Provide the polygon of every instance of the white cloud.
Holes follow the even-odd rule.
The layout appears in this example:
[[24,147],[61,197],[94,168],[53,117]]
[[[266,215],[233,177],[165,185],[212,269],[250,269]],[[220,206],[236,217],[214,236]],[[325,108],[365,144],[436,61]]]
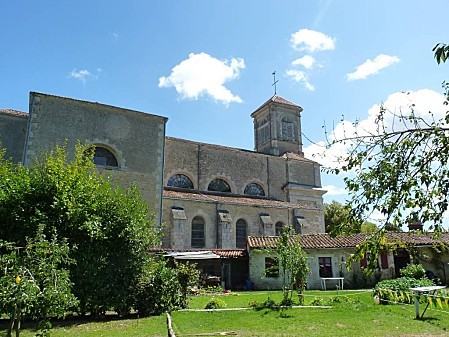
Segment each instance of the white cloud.
[[225,87],[224,83],[238,78],[240,74],[240,70],[245,68],[245,64],[243,58],[232,58],[230,62],[226,60],[221,61],[203,52],[198,54],[193,53],[189,54],[189,58],[180,62],[180,63],[172,68],[171,73],[168,77],[159,77],[159,87],[174,87],[181,96],[182,99],[197,99],[202,96],[207,95],[219,102],[227,104],[234,102],[241,103],[242,99],[238,96],[233,94],[230,90]]
[[291,65],[295,66],[299,65],[302,66],[307,69],[312,69],[315,63],[315,59],[311,56],[310,55],[306,55],[302,57],[293,61],[291,64]]
[[311,52],[331,50],[335,50],[335,38],[328,36],[321,32],[307,29],[302,29],[297,32],[291,35],[291,41],[294,48],[300,50],[305,50]]
[[322,189],[327,191],[326,196],[328,196],[347,195],[347,191],[343,188],[333,185],[325,185],[327,186],[323,186]]
[[395,64],[401,60],[397,56],[393,56],[382,54],[378,54],[374,60],[368,59],[362,64],[356,67],[355,71],[346,75],[347,80],[349,81],[361,79],[366,79],[368,76],[376,74],[381,70]]
[[85,69],[78,71],[74,68],[69,75],[69,78],[73,78],[85,83],[89,80],[94,80],[98,79],[99,75],[102,71],[102,69],[101,68],[97,68],[96,74],[94,74],[88,70],[86,69]]
[[299,83],[302,83],[305,87],[306,88],[311,91],[314,91],[314,87],[308,80],[308,78],[305,72],[299,70],[291,69],[289,70],[287,70],[286,75],[290,77],[295,81]]
[[[432,119],[439,120],[445,117],[447,109],[444,96],[430,89],[422,89],[422,90],[407,92],[397,92],[390,95],[382,105],[387,111],[383,116],[384,125],[387,127],[387,131],[404,129],[411,126],[405,121],[400,122],[397,117],[401,112],[405,113],[409,112],[412,103],[415,116],[420,117],[430,123]],[[351,138],[357,135],[360,136],[374,134],[378,134],[378,126],[376,122],[378,118],[381,105],[375,103],[367,112],[366,116],[360,119],[356,125],[349,121],[345,120],[338,123],[328,135],[329,142]],[[339,142],[326,149],[327,142],[321,141],[303,148],[307,158],[312,158],[325,167],[338,168],[345,164],[337,159],[346,157],[351,147],[354,143],[350,140],[343,142]],[[433,114],[428,114],[430,110]]]

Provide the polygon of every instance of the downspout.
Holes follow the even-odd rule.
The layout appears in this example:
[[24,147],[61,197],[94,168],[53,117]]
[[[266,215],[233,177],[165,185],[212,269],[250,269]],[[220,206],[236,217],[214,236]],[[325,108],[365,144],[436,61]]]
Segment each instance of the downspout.
[[218,249],[219,233],[219,224],[218,207],[218,202],[215,202],[215,208],[216,224],[216,246],[215,244],[216,249]]
[[269,158],[270,157],[266,156],[267,168],[267,193],[269,198],[271,197],[270,192],[270,171],[269,162]]
[[200,164],[201,150],[201,146],[202,145],[198,144],[197,159],[197,189],[199,192],[200,188],[200,181],[201,171]]
[[167,119],[165,119],[164,122],[163,126],[163,130],[162,155],[162,164],[161,185],[160,197],[159,218],[159,227],[161,230],[162,226],[162,220],[163,204],[163,200],[164,180],[165,158],[165,147],[166,141],[165,137],[166,131],[166,125]]

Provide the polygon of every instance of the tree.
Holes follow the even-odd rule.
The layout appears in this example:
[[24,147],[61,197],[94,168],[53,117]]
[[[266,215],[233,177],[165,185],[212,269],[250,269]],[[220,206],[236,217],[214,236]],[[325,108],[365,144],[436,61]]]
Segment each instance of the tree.
[[274,251],[278,258],[281,267],[280,270],[280,274],[282,278],[283,301],[282,302],[283,305],[291,305],[293,292],[296,288],[298,294],[300,305],[303,305],[304,301],[303,295],[307,281],[307,275],[311,273],[307,261],[307,254],[302,249],[300,245],[300,235],[290,235],[295,231],[290,227],[284,227],[276,242],[276,247]]
[[[347,205],[344,205],[334,200],[330,203],[325,203],[324,207],[325,229],[326,233],[333,235],[337,233],[345,232],[346,228],[347,228],[345,223],[347,219],[349,213],[349,209]],[[360,226],[360,228],[351,228],[351,233],[375,233],[379,228],[373,223],[368,221],[364,221]],[[340,230],[341,226],[345,229]]]
[[74,283],[73,292],[80,301],[80,313],[90,312],[98,314],[111,309],[124,314],[133,306],[135,287],[150,260],[147,249],[158,245],[160,232],[156,226],[147,206],[142,200],[136,187],[125,190],[111,184],[107,178],[96,171],[93,162],[93,149],[78,144],[73,157],[70,161],[65,147],[57,147],[27,168],[13,164],[5,159],[0,162],[0,218],[2,222],[0,229],[0,239],[11,242],[18,246],[24,246],[26,242],[25,238],[33,236],[40,224],[45,224],[44,233],[48,236],[56,233],[59,240],[67,239],[69,245],[78,249],[70,251],[70,256],[77,263],[70,265],[71,279]]
[[[374,265],[378,250],[383,248],[385,241],[383,237],[384,229],[387,224],[397,227],[419,220],[430,223],[430,228],[436,232],[441,231],[444,213],[448,210],[449,176],[449,112],[442,118],[438,118],[430,111],[427,117],[416,113],[412,103],[407,109],[396,112],[388,110],[382,106],[376,116],[376,130],[369,130],[361,128],[356,121],[351,127],[353,134],[333,141],[328,145],[345,144],[350,146],[349,153],[339,160],[344,163],[341,168],[329,170],[335,173],[352,171],[353,175],[344,178],[350,199],[348,203],[349,211],[345,224],[338,231],[358,229],[365,220],[373,213],[383,214],[382,230],[372,235],[371,239],[357,249],[354,259],[360,259],[369,251]],[[436,62],[446,62],[449,50],[448,45],[440,44],[434,47]],[[444,104],[448,104],[446,90],[446,100]],[[447,83],[442,84],[447,90]]]
[[72,285],[67,267],[72,262],[69,256],[69,247],[66,241],[59,241],[55,235],[49,240],[43,233],[44,226],[40,226],[35,237],[26,239],[25,247],[17,247],[11,243],[0,241],[0,263],[2,267],[0,273],[0,314],[9,314],[11,318],[7,333],[9,337],[14,329],[16,337],[20,336],[20,326],[22,318],[26,316],[37,320],[39,328],[45,330],[48,326],[48,320],[52,317],[63,317],[69,308],[75,307],[77,302],[71,291]]

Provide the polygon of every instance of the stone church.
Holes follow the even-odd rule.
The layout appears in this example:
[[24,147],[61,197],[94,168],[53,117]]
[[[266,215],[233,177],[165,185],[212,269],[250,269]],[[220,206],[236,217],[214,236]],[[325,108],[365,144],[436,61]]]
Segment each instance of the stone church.
[[247,236],[273,236],[279,233],[284,226],[292,226],[299,234],[325,233],[323,206],[319,164],[304,157],[302,150],[301,119],[302,107],[278,96],[271,97],[251,114],[254,122],[254,151],[203,143],[165,136],[165,127],[167,119],[163,117],[102,104],[39,93],[30,92],[29,113],[6,109],[0,110],[0,141],[13,161],[29,165],[39,154],[50,149],[57,144],[66,143],[69,151],[73,151],[77,141],[96,146],[94,161],[100,171],[104,172],[124,186],[137,182],[143,196],[157,216],[157,221],[164,225],[163,250],[174,252],[189,252],[209,250],[222,259],[220,263],[199,258],[199,266],[209,274],[221,275],[228,284],[241,284],[248,277]]

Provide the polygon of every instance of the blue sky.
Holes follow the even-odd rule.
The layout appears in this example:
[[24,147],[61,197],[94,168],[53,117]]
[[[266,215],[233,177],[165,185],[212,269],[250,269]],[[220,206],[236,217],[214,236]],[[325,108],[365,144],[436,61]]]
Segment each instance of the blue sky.
[[[171,136],[253,150],[253,131],[250,113],[273,95],[272,72],[277,70],[277,94],[302,106],[302,131],[307,138],[318,143],[324,139],[324,123],[330,134],[335,126],[337,135],[340,119],[371,122],[370,115],[382,101],[393,108],[404,100],[400,92],[411,91],[410,97],[420,101],[423,111],[440,99],[441,82],[448,79],[448,65],[437,65],[433,58],[432,47],[439,42],[449,42],[446,27],[449,4],[447,0],[414,1],[390,0],[366,1],[347,0],[289,1],[230,1],[199,0],[195,1],[12,1],[0,0],[0,107],[28,111],[28,92],[34,91],[115,105],[168,117],[167,134]],[[322,184],[330,191],[325,197],[325,202],[346,200],[341,177],[329,176],[322,173]],[[319,149],[303,137],[305,152],[309,157]],[[327,166],[330,160],[314,158]]]

